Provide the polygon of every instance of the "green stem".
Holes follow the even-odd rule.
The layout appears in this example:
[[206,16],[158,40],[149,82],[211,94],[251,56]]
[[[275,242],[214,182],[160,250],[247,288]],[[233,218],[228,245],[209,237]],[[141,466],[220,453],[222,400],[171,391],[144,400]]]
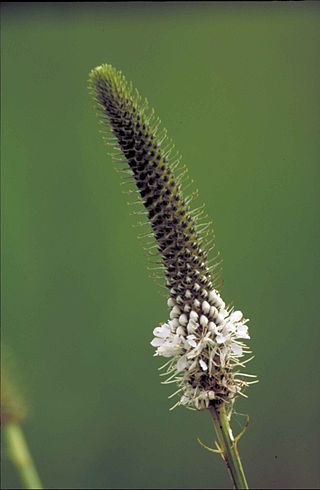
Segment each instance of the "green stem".
[[224,405],[218,407],[212,407],[209,409],[212,416],[219,446],[221,449],[223,458],[228,468],[235,489],[249,489],[244,472],[237,447],[237,441],[233,437],[228,417]]
[[33,461],[25,438],[21,427],[15,423],[9,423],[4,426],[4,434],[9,455],[16,467],[21,479],[23,485],[25,489],[40,490],[43,488]]

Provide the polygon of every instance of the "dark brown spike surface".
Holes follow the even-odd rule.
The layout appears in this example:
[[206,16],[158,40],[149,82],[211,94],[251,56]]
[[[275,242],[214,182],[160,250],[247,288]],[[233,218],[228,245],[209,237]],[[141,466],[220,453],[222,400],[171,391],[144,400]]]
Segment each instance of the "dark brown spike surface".
[[90,80],[101,115],[108,120],[118,144],[132,171],[136,184],[149,218],[166,271],[167,286],[171,291],[171,296],[184,295],[188,289],[195,287],[192,296],[193,300],[198,297],[201,301],[206,295],[206,291],[212,288],[210,273],[205,264],[206,255],[200,246],[200,242],[195,229],[195,222],[175,180],[171,166],[157,141],[155,133],[147,118],[139,108],[139,98],[133,95],[133,90],[121,74],[108,64],[93,70]]

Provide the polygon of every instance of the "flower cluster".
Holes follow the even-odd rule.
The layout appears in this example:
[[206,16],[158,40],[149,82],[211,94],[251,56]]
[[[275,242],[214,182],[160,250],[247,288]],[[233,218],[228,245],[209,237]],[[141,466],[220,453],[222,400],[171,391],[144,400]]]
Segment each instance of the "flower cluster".
[[166,135],[158,131],[160,123],[146,103],[141,104],[141,98],[120,72],[109,65],[103,65],[91,71],[90,84],[101,117],[109,129],[109,143],[113,148],[118,147],[138,190],[156,241],[156,245],[166,275],[166,285],[170,292],[168,303],[170,310],[170,320],[155,329],[152,344],[156,349],[156,355],[170,358],[166,365],[168,378],[164,383],[178,383],[180,398],[178,403],[192,408],[201,409],[213,404],[232,401],[247,383],[236,369],[244,364],[240,358],[249,351],[242,341],[249,338],[246,322],[241,312],[228,309],[213,285],[215,278],[214,270],[208,266],[208,248],[203,233],[207,225],[198,221],[201,214],[190,209],[190,199],[185,198],[182,192],[181,179],[175,175],[177,163],[172,156],[171,144],[166,141]]
[[239,359],[248,351],[242,340],[250,338],[248,334],[247,320],[243,318],[241,311],[227,311],[225,304],[216,290],[212,289],[208,294],[207,299],[201,302],[195,298],[190,304],[192,296],[191,289],[187,293],[187,298],[176,297],[176,301],[170,298],[167,305],[171,308],[169,321],[153,329],[155,337],[150,344],[156,348],[156,356],[161,356],[173,359],[167,364],[168,368],[166,373],[169,377],[167,382],[176,382],[179,387],[180,399],[176,405],[185,405],[191,408],[201,409],[209,407],[210,402],[217,403],[223,401],[231,401],[247,383],[236,376],[233,368],[237,365],[241,365]]
[[247,320],[243,318],[241,311],[228,311],[218,292],[213,289],[208,294],[208,298],[201,303],[195,299],[191,305],[181,300],[179,306],[171,297],[168,301],[168,305],[171,309],[169,321],[154,329],[155,338],[151,342],[152,346],[157,348],[155,355],[172,358],[167,365],[168,382],[176,382],[180,389],[175,394],[180,392],[181,396],[175,406],[184,405],[198,409],[209,408],[210,402],[231,401],[247,383],[236,376],[233,368],[240,364],[239,360],[247,350],[242,340],[250,338],[248,334]]

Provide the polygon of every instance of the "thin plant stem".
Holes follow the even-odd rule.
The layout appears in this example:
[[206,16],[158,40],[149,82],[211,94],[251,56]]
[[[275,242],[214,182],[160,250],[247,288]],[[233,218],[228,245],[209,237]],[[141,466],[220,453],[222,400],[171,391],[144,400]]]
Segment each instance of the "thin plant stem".
[[219,407],[212,407],[209,409],[212,416],[217,437],[219,447],[221,451],[221,454],[228,468],[230,476],[233,482],[235,489],[249,489],[244,472],[237,447],[237,440],[233,437],[229,421],[224,404]]
[[34,463],[27,444],[25,437],[21,428],[17,423],[8,423],[3,427],[8,453],[14,464],[18,472],[24,488],[36,490],[43,488]]

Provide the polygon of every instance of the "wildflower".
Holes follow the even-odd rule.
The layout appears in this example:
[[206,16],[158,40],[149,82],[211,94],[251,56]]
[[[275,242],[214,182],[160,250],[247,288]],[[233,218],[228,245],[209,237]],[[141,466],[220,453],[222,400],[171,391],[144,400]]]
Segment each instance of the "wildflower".
[[[164,324],[153,331],[155,337],[151,343],[156,349],[156,356],[172,357],[171,362],[168,366],[167,373],[171,376],[176,371],[174,378],[181,390],[182,394],[178,403],[197,409],[208,408],[212,400],[231,401],[247,383],[240,378],[234,377],[233,368],[241,364],[240,358],[248,351],[242,339],[249,339],[247,322],[240,311],[228,311],[224,309],[224,304],[220,302],[220,308],[211,309],[212,305],[205,300],[197,310],[193,307],[186,319],[179,323],[179,330],[173,325]],[[215,297],[216,292],[211,289],[209,297]],[[193,326],[191,335],[188,328],[190,321]]]
[[122,74],[109,65],[103,65],[94,69],[90,75],[90,84],[96,100],[99,112],[111,129],[110,140],[111,144],[117,143],[129,167],[129,171],[135,181],[153,231],[165,271],[166,283],[170,296],[168,300],[169,319],[154,329],[151,345],[156,349],[155,355],[168,358],[165,383],[177,382],[179,399],[174,406],[181,405],[197,409],[202,409],[225,402],[230,403],[249,383],[239,376],[238,367],[243,366],[242,357],[249,352],[243,341],[249,339],[247,320],[240,311],[227,307],[213,283],[215,277],[207,262],[208,253],[200,230],[202,226],[197,215],[191,209],[189,200],[183,196],[180,182],[175,173],[176,162],[171,158],[171,149],[166,146],[166,136],[158,131],[159,122],[141,101],[140,97],[126,81]]

